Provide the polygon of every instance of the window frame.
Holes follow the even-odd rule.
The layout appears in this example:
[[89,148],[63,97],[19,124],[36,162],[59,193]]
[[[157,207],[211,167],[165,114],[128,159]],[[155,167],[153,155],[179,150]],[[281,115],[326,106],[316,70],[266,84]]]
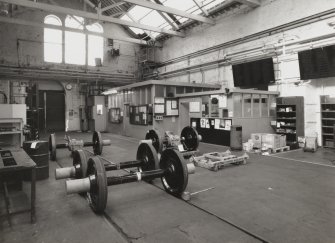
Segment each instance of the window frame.
[[[100,23],[96,22],[92,24],[86,24],[86,19],[76,16],[67,15],[61,18],[53,14],[49,14],[44,17],[44,24],[47,26],[44,26],[43,45],[43,61],[46,63],[53,63],[69,65],[86,66],[95,67],[97,62],[92,62],[91,58],[101,58],[101,62],[103,62],[104,53],[105,45],[104,38],[102,35],[104,32],[104,28]],[[80,50],[84,52],[84,62],[79,63],[73,62],[67,60],[66,35],[67,33],[70,34],[76,33],[83,34],[84,38],[83,42],[85,50]],[[60,43],[53,43],[61,46],[57,53],[60,53],[60,58],[53,60],[50,58],[46,58],[46,48],[51,45],[45,39],[45,34],[46,30],[60,31],[61,35],[61,41],[57,41]],[[99,41],[99,45],[101,48],[97,51],[102,52],[98,54],[91,54],[96,52],[90,51],[90,45],[93,49],[94,45],[89,41]],[[78,22],[78,27],[66,23],[68,19],[76,17],[80,18],[79,20],[75,20]],[[52,28],[46,25],[53,25],[60,28]],[[48,19],[53,19],[57,21],[50,21],[48,24]],[[82,30],[82,32],[78,32],[78,30]],[[71,31],[72,28],[76,31]],[[79,23],[82,22],[82,25]]]

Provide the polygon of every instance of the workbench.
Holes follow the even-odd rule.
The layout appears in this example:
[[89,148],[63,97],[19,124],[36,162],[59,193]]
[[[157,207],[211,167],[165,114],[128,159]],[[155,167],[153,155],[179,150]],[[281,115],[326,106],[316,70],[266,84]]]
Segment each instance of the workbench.
[[[0,217],[5,216],[7,217],[9,224],[11,224],[10,216],[16,214],[30,212],[31,216],[31,223],[35,223],[35,208],[36,186],[36,166],[35,162],[31,159],[23,149],[19,148],[12,148],[8,149],[0,149],[0,183],[3,187],[4,195],[6,206],[6,215],[0,215]],[[11,212],[9,202],[9,197],[7,187],[7,181],[13,181],[13,177],[18,180],[22,180],[24,172],[30,172],[31,178],[31,191],[30,204],[30,208]]]

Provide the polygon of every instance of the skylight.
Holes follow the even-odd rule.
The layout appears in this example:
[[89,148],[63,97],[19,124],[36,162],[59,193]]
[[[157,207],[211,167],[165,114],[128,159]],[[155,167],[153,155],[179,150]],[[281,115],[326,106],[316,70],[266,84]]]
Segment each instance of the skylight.
[[[164,14],[165,18],[168,18],[170,22],[175,22],[168,14],[164,13],[159,13],[158,11],[139,6],[135,6],[127,12],[129,13],[122,16],[121,19],[129,21],[135,21],[142,24],[148,25],[165,29],[172,29],[171,25],[160,15]],[[170,7],[187,12],[192,14],[203,15],[203,12],[197,5],[193,0],[161,0],[161,3],[165,6]],[[221,3],[226,0],[197,0],[200,4],[203,9],[208,10]],[[155,37],[159,35],[159,33],[147,31],[132,27],[128,27],[136,34],[141,34],[148,33],[151,37]],[[175,19],[180,23],[183,23],[189,19],[184,17],[174,15]]]

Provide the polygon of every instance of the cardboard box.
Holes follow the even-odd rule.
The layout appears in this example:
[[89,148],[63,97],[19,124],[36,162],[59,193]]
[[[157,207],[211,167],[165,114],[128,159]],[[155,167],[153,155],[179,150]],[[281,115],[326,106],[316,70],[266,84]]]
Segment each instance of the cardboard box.
[[252,143],[246,142],[247,143],[243,143],[243,150],[247,152],[250,152],[253,148]]
[[253,144],[253,148],[261,148],[262,146],[262,135],[266,134],[264,133],[253,133],[252,132],[251,137]]
[[262,146],[266,144],[268,146],[270,146],[275,149],[281,147],[281,135],[275,134],[266,134],[262,135]]
[[280,147],[285,147],[286,145],[286,135],[281,135],[280,138]]

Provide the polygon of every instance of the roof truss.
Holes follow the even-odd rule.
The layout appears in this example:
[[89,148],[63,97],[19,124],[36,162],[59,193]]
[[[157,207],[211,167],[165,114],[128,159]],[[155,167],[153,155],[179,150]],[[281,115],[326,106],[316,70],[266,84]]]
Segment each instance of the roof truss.
[[122,1],[126,2],[144,7],[155,10],[180,16],[199,21],[200,22],[206,23],[214,25],[215,23],[215,21],[209,18],[201,16],[202,15],[191,14],[184,11],[169,7],[154,3],[144,0],[124,0]]
[[255,8],[259,6],[260,6],[260,1],[258,0],[236,0],[236,1],[249,6],[253,8]]
[[82,30],[70,28],[62,26],[59,26],[41,23],[21,19],[5,17],[0,16],[0,22],[14,24],[22,25],[41,28],[49,28],[54,29],[65,30],[73,32],[83,33],[92,34],[97,36],[101,36],[107,38],[122,41],[138,44],[143,45],[147,45],[147,42],[143,40],[133,38],[125,37],[124,37],[117,35],[102,33],[92,32],[86,29]]
[[160,33],[164,33],[170,35],[184,37],[185,35],[184,33],[171,30],[167,30],[162,28],[145,25],[112,17],[98,14],[99,13],[92,13],[75,9],[58,6],[42,3],[34,2],[26,0],[1,0],[1,2],[5,2],[11,4],[42,10],[50,12],[53,12],[65,14],[76,15],[82,17],[99,21],[103,21],[122,25],[127,26],[143,29]]

